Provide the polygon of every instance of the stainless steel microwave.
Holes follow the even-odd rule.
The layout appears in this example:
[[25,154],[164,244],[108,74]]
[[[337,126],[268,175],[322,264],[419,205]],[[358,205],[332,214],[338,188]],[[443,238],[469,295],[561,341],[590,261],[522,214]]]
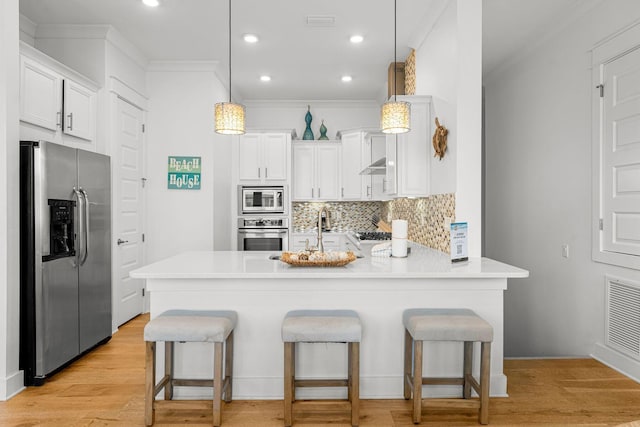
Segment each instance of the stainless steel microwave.
[[286,186],[238,186],[239,214],[282,214],[286,213]]

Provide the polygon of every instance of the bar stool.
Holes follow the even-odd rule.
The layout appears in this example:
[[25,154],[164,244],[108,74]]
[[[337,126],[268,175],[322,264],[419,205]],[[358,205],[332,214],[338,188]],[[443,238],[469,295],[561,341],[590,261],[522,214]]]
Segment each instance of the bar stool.
[[[491,343],[493,339],[493,327],[470,309],[408,309],[403,312],[403,321],[405,329],[404,360],[404,399],[410,399],[413,391],[413,422],[417,424],[421,422],[422,399],[422,385],[434,384],[443,385],[450,384],[463,386],[463,399],[471,398],[471,387],[479,394],[479,400],[445,400],[448,407],[455,406],[479,409],[479,423],[488,425],[489,419],[489,406]],[[464,353],[463,374],[461,378],[422,377],[423,347],[423,341],[464,341]],[[473,342],[481,342],[480,383],[472,375],[473,349]],[[412,346],[413,348],[413,367],[412,364]]]
[[[168,310],[149,322],[144,329],[144,338],[146,345],[145,372],[145,423],[148,427],[154,423],[156,402],[154,397],[164,388],[164,400],[171,400],[173,396],[173,386],[181,386],[213,387],[213,425],[217,427],[221,425],[221,404],[223,393],[225,402],[230,402],[232,397],[233,332],[235,326],[237,322],[237,314],[233,311],[210,311]],[[173,355],[175,342],[203,342],[214,343],[214,379],[180,379],[174,378],[174,364]],[[156,342],[165,341],[165,375],[156,385]],[[224,365],[224,381],[223,378],[223,343],[225,348]]]
[[[351,420],[352,426],[358,426],[359,420],[359,344],[361,340],[362,330],[361,322],[357,312],[350,310],[300,310],[288,312],[283,320],[282,329],[282,337],[284,344],[284,425],[288,427],[292,425],[293,418],[292,414],[296,388],[301,387],[348,387],[348,399],[351,404]],[[299,380],[295,379],[296,343],[348,343],[348,374],[347,379],[313,379]]]

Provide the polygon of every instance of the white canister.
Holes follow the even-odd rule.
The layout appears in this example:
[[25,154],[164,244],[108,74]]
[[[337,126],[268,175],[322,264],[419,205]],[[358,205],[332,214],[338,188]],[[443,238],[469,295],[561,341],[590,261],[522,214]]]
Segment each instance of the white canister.
[[406,220],[397,219],[392,221],[392,238],[400,238],[407,239],[408,235],[408,221]]
[[392,257],[407,257],[407,248],[408,246],[406,238],[400,238],[392,237],[392,241],[391,252]]

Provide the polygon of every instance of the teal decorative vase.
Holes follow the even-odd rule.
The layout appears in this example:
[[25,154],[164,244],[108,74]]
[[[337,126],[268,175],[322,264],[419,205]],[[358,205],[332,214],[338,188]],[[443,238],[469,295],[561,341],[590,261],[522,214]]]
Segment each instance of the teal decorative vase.
[[314,140],[314,136],[312,131],[311,128],[312,116],[310,112],[310,106],[308,106],[308,110],[305,116],[306,128],[303,135],[303,140]]
[[319,136],[318,140],[327,140],[330,139],[326,136],[327,130],[326,126],[324,124],[324,120],[322,120],[322,121],[319,131],[320,129],[320,138]]

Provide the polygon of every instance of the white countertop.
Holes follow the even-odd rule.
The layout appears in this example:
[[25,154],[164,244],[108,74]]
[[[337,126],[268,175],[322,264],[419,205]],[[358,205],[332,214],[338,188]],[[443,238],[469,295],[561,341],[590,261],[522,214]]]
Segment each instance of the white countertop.
[[278,260],[268,259],[274,252],[245,251],[212,251],[186,252],[132,271],[129,275],[134,278],[149,279],[279,278],[284,279],[340,278],[342,279],[377,278],[523,278],[528,277],[529,272],[525,270],[487,258],[471,258],[465,262],[451,263],[449,255],[444,253],[415,244],[411,244],[411,253],[407,258],[375,257],[369,256],[371,246],[363,246],[364,258],[360,258],[345,266],[339,267],[301,267],[291,266]]

